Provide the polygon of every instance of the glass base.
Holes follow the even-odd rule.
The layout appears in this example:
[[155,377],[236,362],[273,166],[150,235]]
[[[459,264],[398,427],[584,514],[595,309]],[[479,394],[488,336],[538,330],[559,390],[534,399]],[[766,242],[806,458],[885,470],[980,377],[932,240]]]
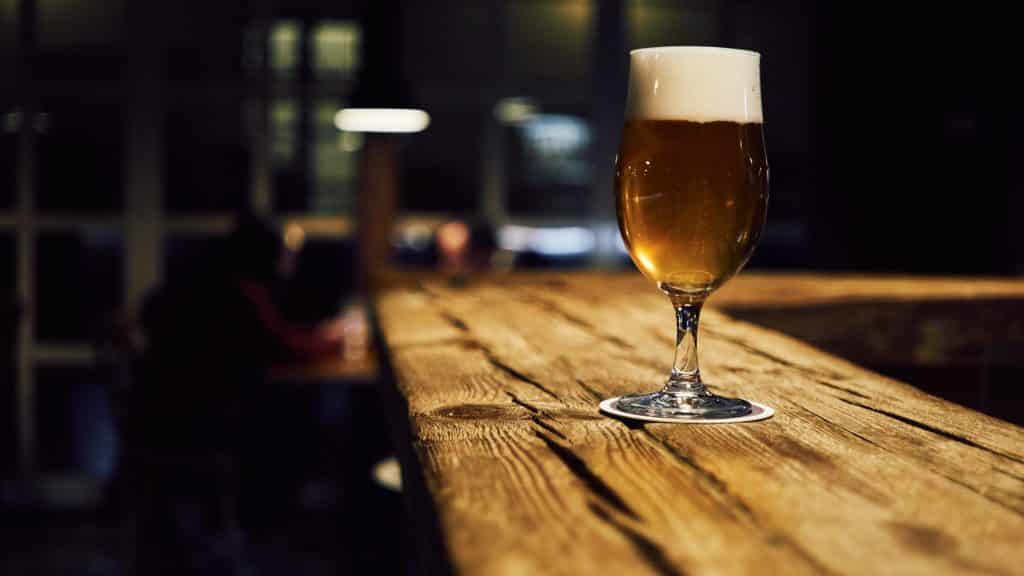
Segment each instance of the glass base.
[[752,408],[751,403],[745,400],[722,397],[705,392],[696,394],[680,394],[661,391],[647,394],[635,394],[622,396],[614,405],[617,410],[634,415],[677,420],[699,419],[707,420],[737,418],[751,414]]

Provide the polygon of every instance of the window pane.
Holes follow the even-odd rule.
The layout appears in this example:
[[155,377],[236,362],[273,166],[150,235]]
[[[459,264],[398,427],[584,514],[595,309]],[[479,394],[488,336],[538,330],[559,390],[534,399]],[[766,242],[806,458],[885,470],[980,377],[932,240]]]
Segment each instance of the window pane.
[[272,172],[276,210],[284,212],[350,213],[354,210],[358,181],[359,158],[363,142],[363,134],[339,132],[334,124],[334,117],[342,104],[336,99],[323,99],[315,101],[306,112],[309,131],[308,159],[304,159],[299,144],[299,130],[302,110],[298,100],[290,98],[272,100],[270,112],[270,137]]
[[299,137],[300,108],[298,98],[280,98],[271,101],[269,113],[269,131],[272,177],[275,209],[279,211],[297,211],[305,208],[306,180],[300,156]]
[[117,389],[118,370],[111,366],[37,366],[35,371],[36,385],[35,421],[37,444],[36,448],[37,464],[42,473],[82,473],[103,479],[109,478],[113,471],[117,456],[117,446],[113,416],[114,412],[112,392]]
[[35,310],[36,336],[39,341],[88,341],[107,337],[123,301],[122,274],[122,244],[120,234],[109,232],[44,232],[38,237],[36,259],[37,289]]
[[105,96],[97,97],[79,95],[74,98],[50,97],[34,120],[37,135],[35,174],[36,182],[36,206],[43,211],[69,213],[109,213],[119,211],[122,206],[124,135],[123,105],[119,98]]
[[310,211],[321,213],[349,213],[354,210],[357,185],[359,151],[362,147],[363,137],[361,133],[343,133],[338,131],[334,124],[334,118],[340,106],[336,101],[324,100],[316,103],[311,117],[313,146],[310,168],[312,186],[309,202]]

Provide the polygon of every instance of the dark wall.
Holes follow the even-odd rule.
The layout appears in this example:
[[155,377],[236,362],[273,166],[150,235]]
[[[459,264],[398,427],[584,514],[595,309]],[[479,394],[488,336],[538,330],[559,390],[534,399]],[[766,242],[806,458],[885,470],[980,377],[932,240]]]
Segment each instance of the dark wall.
[[915,10],[908,8],[846,6],[820,11],[816,22],[817,52],[816,117],[819,161],[815,209],[806,214],[819,247],[814,262],[818,266],[928,273],[1010,273],[1022,270],[1019,248],[1021,178],[1015,171],[1021,147],[1018,134],[1023,126],[1012,86],[1018,51],[1011,43],[1008,12],[996,10]]

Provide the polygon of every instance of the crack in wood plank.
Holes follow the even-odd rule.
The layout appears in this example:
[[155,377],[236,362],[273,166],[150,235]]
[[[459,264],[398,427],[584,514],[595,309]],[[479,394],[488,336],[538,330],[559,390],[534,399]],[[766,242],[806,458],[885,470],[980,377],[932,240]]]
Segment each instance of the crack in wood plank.
[[582,379],[576,378],[577,384],[591,395],[595,401],[599,401],[602,399],[602,395],[589,385],[585,383]]
[[651,566],[657,573],[663,576],[685,576],[686,572],[681,570],[669,559],[661,546],[646,536],[617,519],[606,510],[594,502],[589,502],[588,507],[597,517],[621,533],[634,547],[637,551]]
[[1024,477],[1002,469],[997,467],[993,467],[994,471],[1002,474],[1011,478],[1019,481],[1024,482]]
[[543,421],[542,416],[538,415],[532,415],[530,418],[536,425],[554,434],[563,440],[571,443],[570,439],[566,435],[550,424]]
[[541,297],[535,294],[523,293],[518,296],[521,301],[535,305],[549,312],[552,312],[568,322],[581,328],[589,334],[596,337],[604,340],[626,351],[631,351],[636,348],[618,336],[603,333],[592,323],[572,313],[565,310],[555,302]]
[[635,520],[642,520],[638,515],[615,490],[593,472],[590,468],[571,448],[564,446],[549,436],[539,431],[534,431],[535,434],[590,491],[596,496],[618,511]]
[[513,403],[525,409],[531,413],[529,417],[532,422],[538,426],[554,434],[564,440],[571,443],[568,437],[562,432],[542,419],[546,417],[555,420],[545,410],[520,399],[513,393],[509,391],[504,392],[508,395]]
[[[801,406],[800,408],[804,411],[811,414],[825,423],[829,426],[847,433],[877,448],[900,458],[904,458],[904,455],[897,453],[886,447],[879,444],[860,434],[827,419],[811,410]],[[1013,507],[1002,501],[995,499],[974,487],[948,475],[942,473],[937,470],[929,468],[928,470],[939,476],[960,486],[1008,510],[1017,514],[1022,514],[1022,511]]]
[[561,401],[560,397],[544,385],[534,379],[527,376],[496,358],[492,352],[481,345],[480,348],[484,354],[487,361],[497,368],[517,379],[533,386],[556,400]]
[[803,374],[816,378],[825,378],[833,380],[842,380],[843,376],[837,373],[821,371],[797,364],[774,354],[761,350],[742,340],[732,337],[720,332],[702,326],[701,330],[705,334],[712,335],[714,338],[726,341],[739,347],[751,354],[774,362],[797,371]]
[[815,383],[837,390],[845,392],[860,398],[870,400],[871,397],[852,389],[836,385],[820,378],[811,378]]
[[458,330],[464,332],[468,332],[469,330],[468,326],[461,320],[452,315],[447,312],[441,311],[439,314],[440,316],[451,324]]
[[[731,491],[726,483],[713,473],[700,466],[689,456],[683,453],[667,442],[656,436],[647,429],[640,431],[685,467],[693,471],[708,484],[727,499],[736,510],[728,507],[723,508],[726,513],[737,519],[744,519],[756,525],[757,523],[752,510],[745,502]],[[737,515],[737,511],[742,514]]]
[[764,525],[749,506],[728,487],[727,483],[712,472],[699,465],[695,460],[679,451],[673,446],[655,435],[645,428],[642,432],[680,463],[696,473],[722,495],[727,498],[735,509],[723,507],[724,512],[738,520],[745,520],[765,532],[770,540],[786,547],[806,562],[819,574],[830,574],[834,573],[789,537],[773,528]]
[[972,486],[962,481],[937,471],[933,470],[935,474],[945,479],[966,489],[971,492],[980,496],[993,503],[1018,515],[1024,516],[1024,509],[1014,507],[1006,503],[992,497]]
[[905,416],[842,398],[836,398],[844,403],[862,408],[898,421],[908,425],[946,438],[990,453],[1024,465],[1024,459],[1019,457],[996,450],[978,443],[970,439]]
[[522,407],[534,414],[541,414],[542,410],[518,398],[514,393],[507,391],[504,392],[508,395],[513,403]]
[[[536,430],[535,435],[543,441],[552,451],[590,490],[611,507],[636,520],[641,519],[625,502],[618,493],[592,472],[587,464],[569,448],[562,445]],[[641,431],[653,442],[712,486],[714,490],[726,497],[735,508],[723,507],[724,512],[739,520],[743,519],[762,530],[766,529],[747,504],[729,489],[728,485],[713,473],[707,470],[666,442],[641,427]],[[623,523],[616,520],[606,511],[591,502],[590,507],[597,515],[623,533],[654,566],[661,573],[679,573],[671,563],[660,564],[668,559],[659,545]],[[767,529],[768,537],[773,541],[786,547],[799,556],[819,574],[833,573],[788,537],[772,529]],[[513,394],[505,392],[518,404],[535,414],[530,417],[536,424],[568,441],[564,434],[541,420],[537,414],[544,414],[543,410],[518,400]],[[597,397],[597,393],[577,379],[576,380]],[[638,429],[628,425],[632,421],[619,421],[632,430]],[[662,572],[666,567],[670,572]]]
[[872,440],[842,425],[828,419],[804,406],[798,406],[801,410],[810,414],[823,422],[830,427],[844,432],[872,446],[888,451],[889,450]]

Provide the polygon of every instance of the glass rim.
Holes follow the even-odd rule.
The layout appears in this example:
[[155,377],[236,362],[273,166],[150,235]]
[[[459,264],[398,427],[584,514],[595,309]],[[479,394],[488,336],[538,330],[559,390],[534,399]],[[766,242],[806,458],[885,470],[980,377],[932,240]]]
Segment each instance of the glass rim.
[[662,52],[675,53],[713,53],[723,54],[742,55],[760,58],[761,54],[757,51],[742,49],[711,46],[691,45],[679,45],[677,46],[658,46],[638,48],[628,51],[631,56],[637,54]]

